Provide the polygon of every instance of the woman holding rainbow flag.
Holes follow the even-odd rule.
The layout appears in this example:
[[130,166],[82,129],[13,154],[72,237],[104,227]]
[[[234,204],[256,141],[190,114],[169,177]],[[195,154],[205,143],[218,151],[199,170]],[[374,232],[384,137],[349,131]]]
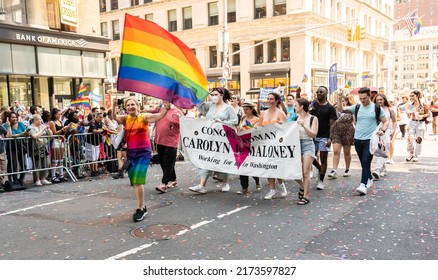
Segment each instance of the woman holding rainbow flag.
[[162,110],[158,113],[140,113],[139,102],[134,96],[125,97],[124,106],[128,115],[115,115],[117,101],[113,101],[113,107],[112,111],[113,117],[117,122],[124,125],[125,129],[125,137],[127,144],[127,156],[130,161],[130,165],[128,169],[128,174],[131,184],[134,189],[134,194],[137,201],[137,208],[133,216],[134,222],[142,221],[148,212],[144,202],[144,190],[143,185],[146,181],[146,175],[151,157],[151,146],[149,138],[149,124],[157,122],[165,116],[170,107],[169,102],[163,100],[164,110]]

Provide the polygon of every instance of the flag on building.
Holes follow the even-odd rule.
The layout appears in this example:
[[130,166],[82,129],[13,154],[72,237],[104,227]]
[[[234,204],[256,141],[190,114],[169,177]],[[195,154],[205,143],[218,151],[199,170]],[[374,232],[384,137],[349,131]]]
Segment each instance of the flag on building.
[[351,88],[352,87],[352,83],[351,80],[348,80],[346,83],[345,88]]
[[117,89],[123,91],[123,90],[136,92],[166,100],[182,108],[191,108],[203,100],[208,94],[208,82],[194,52],[179,39],[158,25],[150,21],[144,20],[132,15],[126,14],[122,44]]
[[415,16],[410,16],[406,18],[405,19],[406,26],[409,31],[411,37],[419,33],[420,29],[422,24],[421,19]]
[[337,63],[335,63],[330,67],[329,74],[329,90],[330,94],[337,90]]
[[78,106],[82,106],[81,105],[90,109],[91,109],[90,101],[88,97],[80,97],[82,98],[78,98],[72,101],[71,102],[70,106],[74,106],[74,107]]
[[308,81],[308,77],[307,74],[304,74],[302,80],[303,83],[306,83]]
[[370,78],[369,73],[371,72],[367,71],[366,72],[362,72],[362,77],[361,75],[362,80],[364,80]]
[[81,83],[78,91],[77,98],[83,97],[86,92],[87,88],[88,87],[82,84],[84,83]]

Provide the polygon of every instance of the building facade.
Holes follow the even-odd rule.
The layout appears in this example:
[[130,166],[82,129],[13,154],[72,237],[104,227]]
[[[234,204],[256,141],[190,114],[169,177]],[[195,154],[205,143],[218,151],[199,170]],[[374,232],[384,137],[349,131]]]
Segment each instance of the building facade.
[[394,93],[398,95],[405,95],[415,89],[419,89],[428,98],[437,91],[438,65],[438,26],[430,26],[426,27],[421,27],[419,34],[411,37],[407,29],[394,31],[394,46],[392,55],[394,62]]
[[[417,9],[414,16],[421,17],[422,26],[426,27],[427,26],[438,26],[438,2],[435,0],[395,0],[394,13],[394,18],[397,19],[402,18],[411,12]],[[396,24],[394,30],[400,30],[405,27],[405,23],[403,21]]]
[[55,107],[63,108],[69,105],[71,100],[75,98],[79,86],[82,81],[88,87],[88,91],[98,88],[103,93],[103,81],[107,77],[105,57],[109,49],[109,39],[100,35],[99,6],[98,1],[72,0],[1,0],[0,8],[0,105],[11,105],[16,99],[24,106],[41,105],[47,109]]
[[[257,98],[260,88],[273,87],[284,85],[300,85],[305,93],[312,93],[318,85],[328,85],[329,69],[332,64],[337,63],[338,87],[343,87],[348,80],[352,83],[352,87],[364,85],[385,85],[387,77],[382,71],[385,67],[384,62],[389,54],[384,48],[392,29],[394,1],[388,0],[349,1],[345,0],[227,0],[225,8],[224,0],[165,0],[159,1],[101,0],[101,25],[102,35],[112,39],[110,43],[113,75],[116,77],[120,52],[120,39],[123,33],[124,14],[128,13],[154,22],[173,33],[189,46],[196,54],[211,86],[219,86],[222,75],[222,46],[218,34],[223,31],[225,21],[229,37],[226,45],[230,54],[229,61],[232,67],[232,77],[226,84],[230,90],[250,99]],[[348,29],[357,24],[365,28],[365,39],[358,41],[347,41]],[[369,72],[368,79],[361,78],[363,72]],[[306,82],[302,82],[305,73],[310,79]]]

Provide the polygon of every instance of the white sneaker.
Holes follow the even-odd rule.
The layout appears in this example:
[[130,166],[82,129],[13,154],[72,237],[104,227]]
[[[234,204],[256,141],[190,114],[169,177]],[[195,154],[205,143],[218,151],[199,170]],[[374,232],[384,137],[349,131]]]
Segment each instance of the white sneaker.
[[221,190],[223,192],[229,192],[230,190],[230,186],[228,183],[224,185]]
[[332,170],[328,175],[329,178],[332,179],[337,179],[337,172],[334,170]]
[[350,177],[351,175],[350,170],[346,170],[343,175],[343,177]]
[[323,182],[320,180],[319,179],[317,186],[317,190],[324,190],[325,186]]
[[288,192],[286,188],[284,183],[283,183],[279,185],[280,193],[280,195],[278,196],[282,197],[286,197],[288,193]]
[[191,191],[200,193],[205,194],[206,192],[206,191],[205,187],[204,187],[200,185],[195,185],[197,186],[190,187],[189,190]]
[[376,170],[372,172],[372,176],[373,176],[375,181],[378,181],[380,178],[380,172],[377,170]]
[[366,195],[367,193],[367,188],[365,184],[361,183],[360,183],[359,187],[355,190],[361,195]]
[[43,180],[41,180],[42,185],[50,185],[53,184],[49,181],[45,179]]
[[263,199],[268,200],[269,200],[273,199],[276,193],[276,190],[274,189],[270,189],[270,190],[267,194]]
[[383,171],[379,173],[380,177],[385,177],[387,174],[387,172],[385,171]]
[[373,180],[372,179],[368,179],[366,186],[368,188],[370,188],[373,184]]
[[39,180],[35,182],[35,186],[42,186],[42,184],[40,180]]
[[412,158],[412,162],[418,162],[418,158],[419,157],[415,156]]

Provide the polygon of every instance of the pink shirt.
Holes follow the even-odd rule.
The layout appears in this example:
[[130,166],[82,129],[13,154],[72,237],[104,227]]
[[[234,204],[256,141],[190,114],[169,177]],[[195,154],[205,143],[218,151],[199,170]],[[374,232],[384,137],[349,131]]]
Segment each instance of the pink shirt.
[[[179,119],[178,115],[183,116],[183,114],[178,108],[172,108],[166,113],[165,117],[158,121],[155,125],[156,133],[155,140],[156,144],[171,147],[177,148],[180,143],[180,130]],[[162,108],[160,111],[166,109]]]

